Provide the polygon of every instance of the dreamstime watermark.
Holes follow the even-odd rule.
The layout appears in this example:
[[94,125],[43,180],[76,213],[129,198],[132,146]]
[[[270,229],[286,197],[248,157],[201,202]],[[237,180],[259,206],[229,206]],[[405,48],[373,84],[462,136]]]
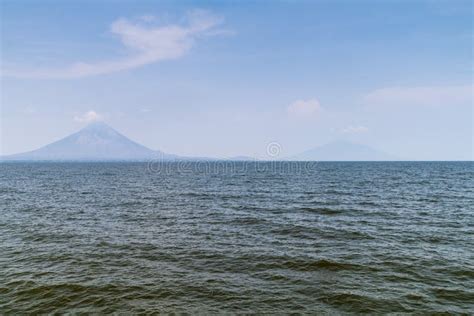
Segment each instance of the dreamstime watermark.
[[279,143],[275,142],[270,142],[267,146],[267,147],[266,151],[268,156],[271,158],[277,158],[280,156],[281,152],[281,146]]
[[203,174],[226,175],[234,175],[245,174],[251,172],[280,174],[284,175],[299,174],[310,174],[315,173],[318,161],[299,161],[280,158],[282,151],[282,146],[277,142],[269,142],[266,147],[266,156],[262,159],[240,159],[235,160],[227,159],[170,159],[163,154],[148,162],[147,166],[147,170],[152,173],[168,175],[188,173]]

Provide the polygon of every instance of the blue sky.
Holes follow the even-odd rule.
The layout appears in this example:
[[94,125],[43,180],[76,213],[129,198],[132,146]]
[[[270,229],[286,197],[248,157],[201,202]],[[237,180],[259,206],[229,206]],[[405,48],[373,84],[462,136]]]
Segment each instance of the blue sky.
[[162,1],[1,1],[1,154],[10,154],[34,149],[74,132],[92,120],[101,119],[131,138],[151,148],[182,155],[219,156],[249,155],[265,158],[267,143],[279,142],[283,156],[289,156],[334,140],[347,140],[372,146],[403,158],[429,160],[473,160],[473,10],[471,1],[183,1],[178,3]]

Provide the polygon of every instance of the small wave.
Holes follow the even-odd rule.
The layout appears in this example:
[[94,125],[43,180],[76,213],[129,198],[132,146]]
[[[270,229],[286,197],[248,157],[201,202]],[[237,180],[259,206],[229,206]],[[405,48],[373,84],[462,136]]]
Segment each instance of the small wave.
[[242,218],[237,218],[230,221],[231,224],[248,225],[255,225],[262,224],[266,222],[266,220],[262,218],[250,217],[240,217]]
[[398,313],[405,312],[410,312],[413,310],[407,310],[401,303],[391,300],[365,295],[353,293],[341,292],[343,293],[332,293],[323,298],[322,299],[331,305],[341,307],[339,306],[343,306],[350,310],[351,313],[374,313],[379,314],[385,312],[394,312]]
[[291,270],[308,272],[322,270],[340,271],[341,270],[361,270],[365,268],[360,265],[348,263],[340,262],[324,259],[318,260],[287,260],[282,262],[264,263],[260,263],[255,267],[262,269],[286,269]]
[[379,204],[375,202],[369,201],[360,201],[362,202],[358,202],[357,204],[363,206],[375,206],[373,207],[379,206]]
[[212,199],[213,197],[213,195],[211,194],[199,192],[187,192],[179,194],[184,197],[196,197],[202,199]]
[[441,273],[447,275],[449,274],[460,278],[470,279],[474,279],[474,268],[472,268],[465,266],[464,267],[460,266],[460,267],[437,268],[432,269],[434,272]]
[[115,206],[124,207],[131,207],[142,206],[146,204],[142,201],[138,200],[132,200],[130,201],[120,202]]
[[321,207],[302,207],[297,210],[301,211],[315,213],[326,215],[336,215],[344,213],[344,211],[340,209],[329,208]]
[[329,189],[324,192],[325,194],[340,195],[351,195],[354,193],[350,192],[340,191],[339,190]]
[[7,188],[0,188],[0,194],[6,193],[13,194],[20,194],[27,193],[26,191],[18,190],[20,189],[11,188],[5,187]]
[[435,296],[441,299],[445,299],[450,301],[469,302],[474,302],[474,292],[472,291],[465,291],[459,288],[434,288],[430,290]]

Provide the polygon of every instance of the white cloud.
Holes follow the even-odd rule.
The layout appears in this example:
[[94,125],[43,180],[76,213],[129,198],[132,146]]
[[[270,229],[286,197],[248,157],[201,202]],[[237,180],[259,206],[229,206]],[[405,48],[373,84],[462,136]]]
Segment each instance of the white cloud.
[[102,119],[100,115],[94,111],[91,110],[81,115],[78,115],[74,117],[75,122],[88,123],[96,121],[100,121]]
[[290,116],[299,117],[310,117],[318,115],[321,112],[322,108],[318,100],[314,99],[310,99],[308,100],[298,100],[290,104],[287,109],[288,113]]
[[143,15],[139,17],[139,19],[145,22],[152,22],[157,20],[157,18],[155,16],[146,14],[147,15]]
[[36,114],[37,112],[36,108],[35,108],[31,106],[28,106],[24,108],[21,112],[22,114],[29,115]]
[[125,58],[92,63],[84,62],[78,62],[64,68],[48,69],[32,69],[23,71],[15,70],[5,70],[1,72],[6,76],[33,78],[69,79],[110,73],[130,69],[165,60],[175,59],[183,56],[192,48],[196,39],[202,36],[209,36],[218,33],[215,27],[221,23],[224,19],[202,10],[195,10],[187,13],[185,25],[174,24],[158,26],[150,24],[155,20],[149,15],[143,16],[134,22],[123,18],[119,19],[112,23],[110,31],[117,36],[130,53]]
[[474,87],[473,85],[458,85],[454,86],[432,86],[410,87],[392,87],[380,89],[371,92],[364,97],[364,100],[367,105],[376,106],[398,106],[402,105],[415,106],[445,106],[464,104],[472,104]]
[[368,132],[369,130],[367,127],[363,126],[354,126],[350,125],[340,130],[341,133],[346,134],[356,134]]

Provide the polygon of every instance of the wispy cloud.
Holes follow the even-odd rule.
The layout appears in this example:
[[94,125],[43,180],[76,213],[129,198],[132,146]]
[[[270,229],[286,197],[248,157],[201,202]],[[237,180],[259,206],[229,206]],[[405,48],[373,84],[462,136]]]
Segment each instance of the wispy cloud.
[[90,110],[92,111],[89,111],[80,115],[76,115],[74,118],[74,121],[82,123],[88,123],[96,121],[99,121],[103,118],[97,112]]
[[321,112],[322,108],[318,100],[316,99],[311,99],[307,100],[298,100],[290,104],[287,109],[288,114],[293,117],[298,117],[305,118],[312,117],[316,116]]
[[350,125],[346,127],[341,129],[340,132],[343,134],[354,134],[365,133],[369,131],[369,130],[367,127],[359,125],[354,126]]
[[399,106],[403,105],[414,106],[445,106],[467,104],[472,104],[473,99],[474,85],[469,85],[435,86],[407,87],[392,87],[380,89],[371,92],[364,97],[365,103],[372,106]]
[[106,60],[94,63],[78,62],[64,68],[32,69],[21,70],[15,69],[5,69],[1,72],[7,76],[29,78],[62,79],[70,79],[111,73],[134,68],[161,61],[175,59],[183,56],[191,49],[199,37],[214,35],[220,33],[216,26],[223,22],[223,18],[202,10],[193,10],[186,15],[184,25],[174,24],[157,26],[153,25],[154,17],[149,15],[143,16],[136,21],[123,18],[117,20],[111,24],[110,31],[118,37],[125,48],[130,52],[126,58]]
[[31,106],[26,106],[28,107],[23,108],[21,111],[22,114],[29,115],[35,114],[37,113],[37,109]]
[[152,22],[157,20],[157,18],[153,15],[146,14],[141,16],[140,15],[139,19],[145,22]]

